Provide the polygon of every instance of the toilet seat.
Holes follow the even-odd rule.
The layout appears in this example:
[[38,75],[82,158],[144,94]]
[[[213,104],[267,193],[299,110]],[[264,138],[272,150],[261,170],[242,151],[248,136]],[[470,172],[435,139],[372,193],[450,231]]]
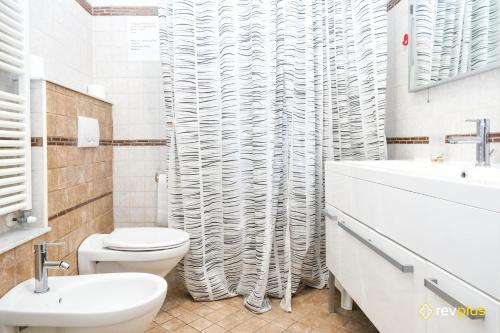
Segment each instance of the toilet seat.
[[172,228],[142,227],[140,228],[117,228],[103,239],[102,243],[103,247],[111,250],[122,251],[140,252],[149,251],[159,251],[180,248],[189,241],[189,236],[185,231]]
[[[93,234],[87,237],[80,245],[78,249],[78,268],[80,274],[91,274],[121,272],[143,272],[158,275],[164,277],[189,251],[190,243],[188,234],[178,229],[180,237],[176,238],[170,243],[163,243],[159,246],[167,246],[170,244],[170,248],[165,249],[149,248],[152,246],[158,246],[157,242],[151,242],[147,243],[146,250],[140,250],[139,246],[145,247],[137,242],[132,250],[118,249],[110,249],[104,246],[104,242],[109,236],[109,234]],[[141,233],[144,235],[152,231],[139,231],[139,228],[133,228],[135,233]],[[131,248],[129,243],[125,243],[125,248]],[[124,245],[124,243],[118,243],[114,245]],[[153,228],[155,232],[159,231]],[[176,246],[172,244],[179,244]]]

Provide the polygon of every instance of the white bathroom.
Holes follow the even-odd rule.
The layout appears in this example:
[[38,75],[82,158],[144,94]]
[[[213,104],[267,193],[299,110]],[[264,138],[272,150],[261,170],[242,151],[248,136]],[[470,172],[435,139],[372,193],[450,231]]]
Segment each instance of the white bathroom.
[[0,0],[0,333],[246,333],[500,333],[500,0]]

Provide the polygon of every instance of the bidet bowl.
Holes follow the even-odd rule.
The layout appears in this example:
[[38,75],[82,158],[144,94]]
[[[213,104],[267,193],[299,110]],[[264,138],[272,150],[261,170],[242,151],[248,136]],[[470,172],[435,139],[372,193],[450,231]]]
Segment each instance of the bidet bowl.
[[167,293],[167,282],[162,278],[151,274],[139,273],[112,273],[75,276],[49,277],[50,292],[42,294],[34,294],[34,280],[28,280],[16,286],[0,300],[0,324],[0,333],[6,333],[15,332],[14,327],[29,327],[22,332],[37,333],[134,333],[143,332],[147,329],[162,305]]

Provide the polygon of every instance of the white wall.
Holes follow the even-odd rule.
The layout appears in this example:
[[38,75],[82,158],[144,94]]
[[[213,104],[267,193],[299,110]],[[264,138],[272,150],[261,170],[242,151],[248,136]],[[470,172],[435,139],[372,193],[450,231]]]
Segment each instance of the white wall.
[[[48,218],[47,213],[47,168],[46,170],[47,149],[46,145],[42,147],[36,146],[31,148],[31,162],[32,208],[32,215],[37,217],[37,225],[41,227],[45,226]],[[30,90],[31,132],[31,137],[45,137],[46,127],[46,85],[45,81],[39,80],[31,81]]]
[[166,147],[134,147],[114,147],[113,152],[113,199],[114,221],[115,227],[153,226],[156,224],[157,190],[157,185],[154,178],[156,172],[165,169],[166,161]]
[[[151,62],[140,62],[128,61],[127,52],[127,16],[92,16],[87,12],[74,0],[30,0],[31,21],[30,26],[30,54],[44,57],[46,70],[46,79],[79,91],[86,92],[88,84],[97,83],[105,86],[108,100],[113,104],[114,139],[127,140],[166,139],[165,119],[163,110],[161,72],[159,61]],[[166,147],[116,146],[114,150],[114,202],[115,222],[117,226],[136,226],[151,225],[156,222],[156,184],[154,180],[155,173],[166,168]],[[94,0],[89,2],[94,6],[157,6],[158,0]]]
[[[404,33],[408,33],[408,0],[403,0],[389,12],[389,49],[386,131],[387,137],[430,136],[430,145],[388,145],[389,158],[393,159],[408,158],[419,158],[428,159],[442,152],[447,160],[456,160],[475,161],[475,145],[453,145],[444,143],[445,134],[470,133],[475,131],[474,125],[464,120],[474,118],[491,118],[491,131],[500,132],[500,69],[495,70],[438,86],[429,90],[429,104],[427,100],[427,90],[414,93],[408,93],[408,77],[407,70],[408,48],[401,44]],[[497,153],[493,155],[493,161],[500,162],[500,143],[491,145],[496,149]]]
[[30,53],[44,58],[47,79],[76,90],[85,92],[88,84],[92,81],[93,68],[92,63],[92,16],[87,12],[74,0],[29,0],[30,22]]
[[164,114],[162,107],[163,102],[162,89],[161,69],[159,61],[129,61],[127,51],[127,16],[98,16],[94,17],[95,45],[94,55],[95,65],[94,82],[105,85],[107,92],[107,98],[113,103],[114,139],[165,139],[165,126],[161,121]]
[[[163,104],[161,69],[159,61],[129,61],[127,49],[127,16],[95,16],[94,20],[95,48],[95,83],[103,84],[107,90],[107,99],[113,103],[113,139],[125,140],[166,139],[166,133],[165,114]],[[156,220],[156,185],[154,178],[156,172],[166,168],[166,147],[156,146],[115,146],[113,168],[114,180],[114,215],[115,227],[155,225]]]

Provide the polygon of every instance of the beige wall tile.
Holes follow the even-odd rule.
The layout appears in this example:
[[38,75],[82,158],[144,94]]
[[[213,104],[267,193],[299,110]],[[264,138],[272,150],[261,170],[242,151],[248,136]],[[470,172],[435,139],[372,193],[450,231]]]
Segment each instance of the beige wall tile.
[[68,90],[68,94],[66,95],[65,102],[66,115],[72,119],[76,119],[77,113],[77,95],[74,91]]
[[47,89],[46,101],[47,113],[50,114],[55,114],[56,112],[56,96],[57,96],[54,90]]
[[67,172],[68,168],[55,168],[53,169],[48,169],[48,189],[49,193],[54,191],[63,189],[67,187],[68,180],[67,177]]
[[52,192],[48,193],[48,216],[50,217],[64,210],[68,207],[68,197],[65,189],[61,189],[63,190],[59,190]]
[[84,154],[83,150],[78,148],[79,147],[70,146],[72,147],[67,147],[67,162],[68,166],[76,166],[83,165],[84,163]]
[[72,187],[67,189],[68,197],[68,204],[67,208],[70,208],[76,206],[85,202],[89,200],[90,198],[90,184],[88,183],[84,183]]
[[[49,254],[50,258],[66,260],[71,266],[69,271],[52,270],[49,275],[68,275],[77,274],[77,250],[82,241],[92,233],[110,233],[113,228],[112,193],[112,165],[113,151],[111,146],[101,146],[97,148],[79,148],[75,146],[49,145],[47,149],[48,187],[48,216],[61,215],[48,221],[52,229],[49,233],[0,255],[0,297],[17,284],[25,280],[33,277],[34,264],[33,244],[44,241],[64,243],[62,247],[51,248]],[[52,83],[47,82],[47,135],[73,139],[77,137],[76,114],[98,118],[103,132],[101,140],[112,140],[112,106],[106,103]],[[104,194],[110,194],[102,198],[95,199]],[[75,206],[83,204],[80,208]]]
[[92,106],[88,99],[84,96],[80,94],[77,98],[77,104],[76,102],[77,107],[76,111],[78,116],[82,116],[91,117]]
[[48,169],[57,168],[57,147],[55,146],[48,146],[47,149],[47,167]]
[[34,271],[34,253],[32,244],[29,242],[20,246],[15,249],[16,267],[16,281],[21,282],[19,281],[24,281],[33,277]]
[[49,169],[48,172],[48,192],[52,192],[57,190],[59,189],[58,178],[56,174],[57,173],[57,169]]
[[64,137],[71,138],[77,138],[77,119],[76,117],[66,116],[64,125],[65,127],[65,133]]
[[112,211],[112,196],[107,196],[105,197],[100,199],[94,202],[93,208],[93,216],[96,217],[106,213]]
[[[56,163],[55,167],[64,167],[68,166],[68,158],[69,148],[71,148],[72,147],[61,146],[57,146],[56,149],[56,160],[55,158]],[[50,160],[50,156],[48,159]]]
[[57,116],[56,114],[48,113],[47,116],[47,136],[58,136],[57,120]]
[[2,281],[2,283],[0,283],[0,294],[2,295],[12,288],[16,285],[16,266],[14,265],[10,265],[0,269],[0,281]]
[[65,109],[66,103],[66,97],[64,93],[62,92],[58,92],[56,88],[56,95],[55,93],[56,103],[56,108],[55,113],[59,115],[66,115],[66,107]]

